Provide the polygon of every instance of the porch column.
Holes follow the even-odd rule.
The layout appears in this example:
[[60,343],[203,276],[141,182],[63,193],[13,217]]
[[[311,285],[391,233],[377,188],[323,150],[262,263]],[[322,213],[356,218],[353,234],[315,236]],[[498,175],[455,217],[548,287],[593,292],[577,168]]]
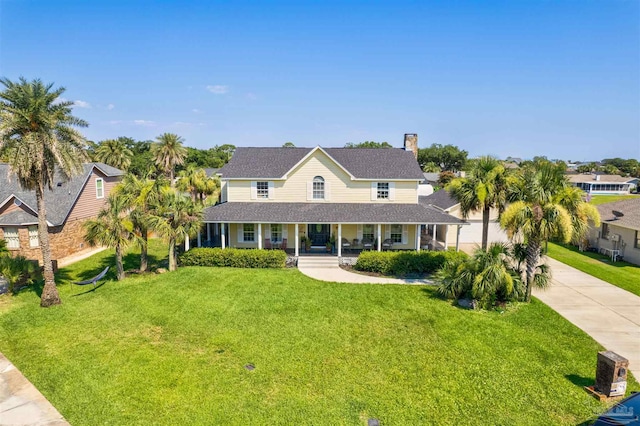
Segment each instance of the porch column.
[[456,252],[460,251],[459,250],[459,240],[461,228],[461,225],[457,225],[456,245]]
[[225,223],[221,223],[220,225],[221,231],[221,248],[224,249],[225,249],[226,242],[225,239]]
[[449,224],[445,225],[445,236],[444,245],[444,249],[447,250],[448,246],[448,234]]
[[198,230],[197,239],[197,247],[201,247],[201,229]]
[[338,257],[341,257],[342,253],[342,242],[341,244],[342,236],[342,230],[341,223],[339,223],[338,226],[338,236],[336,242],[337,247],[338,245],[338,251],[337,253]]
[[262,228],[261,223],[258,223],[257,237],[258,239],[258,249],[262,249]]
[[188,234],[185,234],[185,240],[184,244],[185,252],[189,250],[190,246],[189,248],[190,243],[189,236]]
[[437,249],[437,224],[434,224],[433,227],[433,242],[434,250]]
[[212,224],[207,223],[206,225],[207,237],[207,242],[208,240],[210,245],[211,243],[211,229],[210,225]]
[[299,246],[300,242],[299,233],[299,225],[297,222],[295,225],[295,250],[294,254],[296,258],[297,257],[299,256]]
[[418,251],[419,252],[421,248],[420,245],[420,226],[422,225],[415,225],[416,229],[415,233],[416,243],[415,241],[416,251]]
[[377,251],[380,252],[381,250],[381,246],[382,242],[381,239],[381,224],[377,224]]

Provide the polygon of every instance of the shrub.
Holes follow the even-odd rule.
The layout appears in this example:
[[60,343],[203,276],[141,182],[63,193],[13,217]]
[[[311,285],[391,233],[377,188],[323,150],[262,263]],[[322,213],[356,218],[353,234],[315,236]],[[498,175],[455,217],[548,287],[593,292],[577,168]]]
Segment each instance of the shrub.
[[236,249],[232,248],[221,249],[219,248],[194,248],[180,255],[180,264],[184,266],[234,267],[239,268],[284,268],[286,263],[287,256],[285,252],[281,250]]
[[468,256],[462,252],[448,251],[426,251],[416,252],[412,251],[398,252],[386,252],[368,251],[360,254],[356,263],[353,268],[360,271],[379,273],[385,275],[396,275],[417,274],[432,273],[440,269],[447,260],[463,259]]
[[4,277],[8,283],[8,288],[9,292],[14,292],[23,286],[30,285],[41,277],[39,265],[36,261],[29,260],[22,256],[11,257],[8,255],[4,254],[0,256],[0,275]]

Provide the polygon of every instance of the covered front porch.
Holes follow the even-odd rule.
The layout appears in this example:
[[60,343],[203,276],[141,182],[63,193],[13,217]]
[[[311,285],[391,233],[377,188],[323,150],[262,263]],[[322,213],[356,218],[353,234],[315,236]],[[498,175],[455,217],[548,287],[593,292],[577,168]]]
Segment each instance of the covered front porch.
[[233,203],[229,202],[206,208],[204,218],[205,226],[202,234],[197,241],[198,246],[269,249],[284,249],[296,256],[310,252],[322,253],[323,246],[337,256],[356,253],[363,250],[436,250],[447,249],[446,229],[451,226],[457,227],[457,231],[466,223],[457,218],[431,207],[414,204],[278,203]]

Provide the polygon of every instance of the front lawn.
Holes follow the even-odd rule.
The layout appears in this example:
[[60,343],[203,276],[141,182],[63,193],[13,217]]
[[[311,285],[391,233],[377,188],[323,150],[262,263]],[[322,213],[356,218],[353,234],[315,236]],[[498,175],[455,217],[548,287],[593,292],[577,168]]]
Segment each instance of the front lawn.
[[575,246],[550,243],[548,245],[548,255],[552,258],[623,289],[640,296],[640,267],[630,263],[622,261],[611,262],[610,257],[591,252],[580,252]]
[[[262,270],[185,267],[174,273],[130,277],[123,282],[109,281],[93,292],[61,285],[62,306],[40,309],[37,294],[28,290],[0,302],[0,350],[33,382],[73,425],[280,424],[366,424],[368,418],[378,418],[382,425],[453,424],[577,424],[606,409],[581,388],[594,382],[597,351],[603,348],[538,300],[503,313],[464,311],[437,297],[432,287],[324,283],[307,278],[296,270]],[[105,262],[88,259],[62,271],[70,277],[83,276],[98,271]],[[109,263],[109,252],[98,254]],[[628,390],[640,389],[632,380]],[[249,364],[256,366],[252,372],[244,367]]]

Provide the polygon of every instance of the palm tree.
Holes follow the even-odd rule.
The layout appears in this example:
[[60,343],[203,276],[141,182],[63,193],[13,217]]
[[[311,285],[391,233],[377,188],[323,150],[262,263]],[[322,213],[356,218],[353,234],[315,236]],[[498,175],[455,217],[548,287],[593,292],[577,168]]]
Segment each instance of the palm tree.
[[511,199],[516,200],[504,212],[501,218],[501,224],[512,240],[520,239],[526,246],[526,302],[530,301],[532,287],[536,284],[536,274],[539,270],[543,242],[555,237],[566,243],[570,241],[573,233],[572,219],[568,211],[555,199],[558,193],[563,190],[566,180],[558,179],[558,174],[551,163],[541,163],[528,166],[520,170],[517,180],[511,189]]
[[160,171],[164,172],[169,179],[173,187],[175,169],[176,165],[182,165],[187,155],[187,151],[185,147],[183,147],[184,139],[175,134],[169,133],[165,133],[157,137],[157,142],[153,143],[151,147],[152,156],[156,164]]
[[482,241],[482,249],[487,250],[490,213],[491,208],[498,208],[499,214],[503,212],[507,202],[509,175],[507,170],[498,159],[488,156],[483,156],[473,163],[473,167],[469,172],[468,177],[454,179],[446,188],[460,204],[462,214],[464,219],[468,218],[470,212],[482,211],[483,226]]
[[133,224],[136,232],[139,236],[137,240],[141,251],[140,260],[140,271],[143,272],[147,270],[148,264],[148,243],[149,225],[148,220],[151,213],[152,206],[157,205],[160,199],[163,189],[169,186],[169,182],[161,177],[154,180],[145,177],[139,178],[130,172],[122,178],[121,182],[114,188],[114,193],[123,199],[126,206],[129,211],[129,217]]
[[194,237],[202,226],[202,206],[192,200],[188,197],[177,192],[172,188],[163,192],[159,202],[155,207],[152,214],[149,218],[149,223],[152,229],[169,242],[169,270],[174,271],[177,266],[177,260],[176,245],[182,243],[186,237]]
[[107,199],[106,206],[99,213],[96,219],[87,221],[84,225],[86,230],[85,240],[93,247],[98,244],[112,248],[115,248],[116,256],[117,277],[118,281],[124,279],[123,252],[136,237],[134,230],[133,222],[126,217],[126,200],[116,194],[112,194]]
[[179,172],[178,176],[179,178],[176,185],[179,190],[191,193],[192,201],[198,201],[202,204],[208,196],[215,194],[219,186],[216,179],[208,177],[203,169],[198,168],[193,165],[189,165],[186,169]]
[[478,247],[471,257],[447,262],[436,274],[436,280],[439,284],[438,291],[446,297],[458,298],[465,296],[478,300],[485,306],[495,298],[502,301],[518,298],[522,292],[520,273],[513,265],[511,249],[508,245],[496,242],[491,244],[487,250]]
[[117,139],[111,139],[100,142],[94,153],[94,160],[104,163],[111,166],[125,171],[129,168],[133,154],[131,150],[127,148],[124,142],[119,138]]
[[577,187],[567,185],[554,196],[554,201],[564,207],[569,213],[571,217],[573,230],[571,243],[583,247],[590,225],[599,228],[601,221],[600,214],[595,206],[589,203],[584,201],[585,194],[584,191]]
[[55,283],[51,258],[44,192],[46,188],[52,189],[56,170],[68,178],[82,170],[82,163],[86,161],[85,138],[72,126],[87,127],[87,122],[71,115],[73,102],[59,100],[60,95],[66,90],[62,87],[53,90],[53,84],[43,84],[39,78],[30,82],[21,77],[17,83],[6,79],[0,79],[0,83],[6,87],[0,94],[0,150],[6,150],[10,168],[23,188],[35,191],[38,217],[38,233],[43,261],[45,282],[41,297],[41,306],[45,307],[61,303]]

